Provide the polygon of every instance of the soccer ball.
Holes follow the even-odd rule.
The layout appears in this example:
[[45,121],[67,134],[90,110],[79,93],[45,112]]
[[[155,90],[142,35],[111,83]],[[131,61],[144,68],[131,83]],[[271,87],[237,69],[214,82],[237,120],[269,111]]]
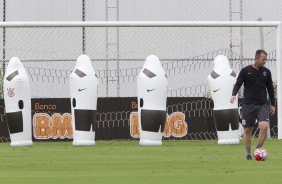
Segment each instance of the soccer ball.
[[267,153],[266,149],[262,148],[259,148],[255,150],[254,155],[256,160],[259,161],[265,161],[267,158]]

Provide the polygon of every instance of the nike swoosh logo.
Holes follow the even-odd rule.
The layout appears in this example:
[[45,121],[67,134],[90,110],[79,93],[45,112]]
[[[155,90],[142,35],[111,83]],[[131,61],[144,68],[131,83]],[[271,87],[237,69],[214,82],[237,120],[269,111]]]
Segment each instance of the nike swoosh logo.
[[212,91],[215,92],[216,92],[220,90],[221,89],[217,89],[217,90]]
[[156,90],[154,89],[147,89],[147,92],[150,92]]
[[251,72],[247,73],[250,74],[251,74]]
[[82,89],[78,89],[78,91],[82,91],[88,88],[84,88]]

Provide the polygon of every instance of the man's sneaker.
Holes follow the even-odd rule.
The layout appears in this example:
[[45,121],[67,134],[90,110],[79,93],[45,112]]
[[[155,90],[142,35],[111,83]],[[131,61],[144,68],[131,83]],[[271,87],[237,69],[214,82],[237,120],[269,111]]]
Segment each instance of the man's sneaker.
[[246,160],[252,160],[252,156],[251,155],[247,155],[246,158]]

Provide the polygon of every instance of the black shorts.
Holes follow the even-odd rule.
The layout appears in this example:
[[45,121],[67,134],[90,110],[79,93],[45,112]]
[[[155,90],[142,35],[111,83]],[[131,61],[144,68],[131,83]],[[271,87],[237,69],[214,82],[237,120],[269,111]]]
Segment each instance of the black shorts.
[[269,122],[269,106],[268,104],[258,105],[251,105],[243,104],[242,107],[242,125],[244,128],[249,127],[254,127],[257,119],[258,122],[264,121]]

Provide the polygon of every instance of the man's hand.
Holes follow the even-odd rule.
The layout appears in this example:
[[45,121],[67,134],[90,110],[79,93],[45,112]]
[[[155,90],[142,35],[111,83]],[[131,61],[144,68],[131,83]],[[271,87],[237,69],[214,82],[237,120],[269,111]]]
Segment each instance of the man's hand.
[[230,101],[232,103],[234,103],[236,99],[236,96],[231,96]]
[[271,116],[273,116],[274,115],[276,110],[275,106],[270,106],[269,111]]

